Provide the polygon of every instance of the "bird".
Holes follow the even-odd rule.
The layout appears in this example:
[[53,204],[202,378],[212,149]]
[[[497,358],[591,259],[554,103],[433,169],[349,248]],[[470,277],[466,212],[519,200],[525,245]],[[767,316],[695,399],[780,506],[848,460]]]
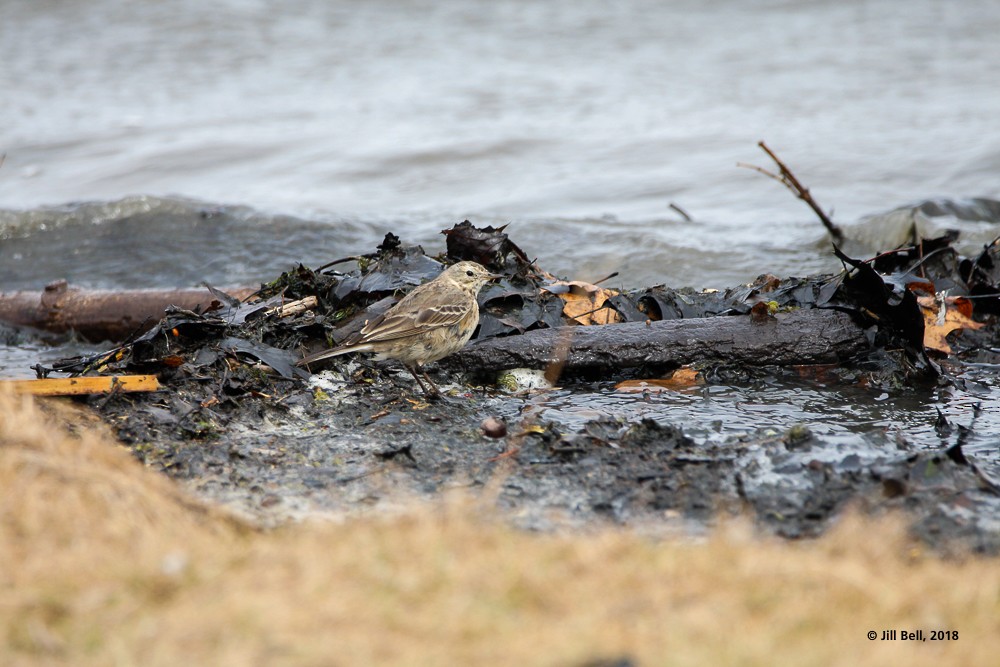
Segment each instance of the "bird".
[[[364,327],[337,346],[302,358],[295,364],[303,366],[336,356],[357,352],[376,352],[375,360],[395,359],[401,362],[414,377],[425,395],[432,397],[440,397],[440,391],[423,369],[423,365],[443,358],[459,350],[469,341],[479,322],[478,294],[484,285],[503,276],[491,273],[481,264],[471,261],[461,261],[449,267],[434,279],[417,287],[384,313],[366,323]],[[426,387],[417,371],[432,389]]]

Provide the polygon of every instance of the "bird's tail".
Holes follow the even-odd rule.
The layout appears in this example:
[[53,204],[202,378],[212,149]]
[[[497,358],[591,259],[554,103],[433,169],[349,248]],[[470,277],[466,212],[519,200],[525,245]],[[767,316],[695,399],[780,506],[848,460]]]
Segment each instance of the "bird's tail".
[[371,344],[364,344],[360,345],[345,345],[321,351],[307,356],[295,362],[297,366],[303,366],[333,357],[354,352],[363,352],[371,350]]

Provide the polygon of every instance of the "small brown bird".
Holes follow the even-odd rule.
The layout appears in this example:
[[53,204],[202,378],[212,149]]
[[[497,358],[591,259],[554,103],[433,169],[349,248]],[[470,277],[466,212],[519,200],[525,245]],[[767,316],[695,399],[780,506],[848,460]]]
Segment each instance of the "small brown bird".
[[[296,363],[301,366],[332,357],[355,352],[376,352],[375,360],[396,359],[402,362],[415,378],[425,394],[437,396],[441,393],[421,367],[426,363],[439,360],[461,349],[471,337],[479,322],[478,293],[487,282],[503,277],[491,273],[476,262],[464,261],[451,266],[434,279],[414,289],[385,313],[366,323],[361,330],[336,347],[307,356]],[[430,392],[418,374],[418,369],[431,388]]]

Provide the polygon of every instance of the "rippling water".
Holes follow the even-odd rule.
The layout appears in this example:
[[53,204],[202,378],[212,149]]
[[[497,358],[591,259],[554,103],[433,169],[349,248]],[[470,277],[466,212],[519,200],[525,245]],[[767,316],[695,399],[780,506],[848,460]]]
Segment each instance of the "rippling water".
[[[194,1],[51,0],[0,4],[0,141],[7,158],[0,170],[0,208],[26,209],[81,200],[115,200],[127,195],[174,195],[329,223],[326,244],[335,255],[369,249],[390,226],[423,243],[441,243],[435,232],[463,218],[506,223],[543,262],[593,279],[619,268],[630,282],[641,283],[657,272],[691,285],[721,285],[762,272],[804,273],[830,265],[821,229],[810,211],[773,182],[735,165],[738,161],[767,164],[755,143],[763,138],[788,161],[817,197],[842,223],[928,197],[1000,196],[1000,91],[994,71],[1000,59],[1000,4],[941,0],[838,2],[702,0],[548,3],[289,0],[279,6],[256,0]],[[243,235],[268,237],[266,224],[247,224]],[[667,207],[673,201],[695,217],[691,224]]]
[[[774,182],[736,165],[740,161],[770,166],[755,144],[763,138],[848,229],[858,252],[883,248],[908,229],[912,208],[895,217],[862,218],[926,199],[1000,198],[1000,39],[1000,2],[936,0],[783,1],[695,0],[556,3],[376,0],[368,2],[225,0],[213,3],[190,1],[39,0],[0,3],[0,153],[0,290],[37,289],[54,278],[105,288],[254,283],[300,260],[312,264],[371,249],[390,230],[435,252],[444,245],[438,231],[466,217],[480,223],[509,223],[512,237],[545,267],[567,276],[592,280],[620,270],[620,285],[728,286],[765,272],[799,275],[835,269],[826,237],[810,211]],[[760,401],[825,418],[838,407],[814,391],[805,401],[796,389],[757,387]],[[872,430],[898,420],[920,430],[930,404],[953,408],[965,400],[939,397],[870,418]],[[996,236],[998,216],[984,214],[962,223],[972,245]],[[19,372],[26,349],[0,346],[0,374]],[[715,400],[718,420],[739,420],[726,401]],[[688,222],[669,206],[672,202],[692,215]]]

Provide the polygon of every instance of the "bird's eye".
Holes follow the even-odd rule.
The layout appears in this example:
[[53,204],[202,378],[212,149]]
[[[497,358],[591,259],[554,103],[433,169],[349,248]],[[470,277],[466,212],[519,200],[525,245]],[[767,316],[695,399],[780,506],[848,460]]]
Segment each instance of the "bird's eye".
[[474,276],[474,272],[471,270],[467,270],[466,275],[470,277],[472,277]]

